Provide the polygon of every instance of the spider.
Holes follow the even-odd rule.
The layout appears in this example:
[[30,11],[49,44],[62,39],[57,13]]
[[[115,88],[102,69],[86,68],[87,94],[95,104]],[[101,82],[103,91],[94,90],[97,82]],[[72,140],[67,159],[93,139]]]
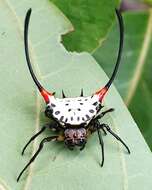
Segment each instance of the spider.
[[104,143],[102,138],[101,129],[106,136],[107,132],[111,133],[110,134],[123,144],[129,154],[130,154],[129,148],[126,144],[118,135],[114,133],[108,125],[99,121],[104,115],[115,110],[112,108],[102,112],[100,111],[103,107],[102,103],[104,97],[108,91],[116,75],[119,66],[122,53],[123,45],[124,31],[123,20],[121,15],[119,11],[115,9],[116,14],[118,19],[120,32],[120,37],[118,55],[114,69],[112,74],[109,80],[105,86],[94,93],[90,96],[86,97],[83,96],[83,91],[82,89],[80,97],[67,98],[62,90],[62,98],[56,98],[54,93],[49,92],[45,90],[36,77],[32,68],[29,54],[28,43],[28,31],[30,16],[33,9],[29,9],[26,14],[24,28],[24,38],[25,52],[27,64],[32,78],[45,101],[46,105],[45,114],[48,118],[50,118],[52,122],[48,125],[44,125],[40,131],[30,138],[30,139],[24,147],[22,151],[22,155],[23,155],[27,147],[31,142],[48,128],[56,131],[56,135],[47,137],[43,139],[40,143],[37,151],[23,169],[18,176],[17,181],[18,181],[24,172],[28,167],[35,159],[41,151],[45,143],[52,141],[64,142],[65,146],[71,150],[72,150],[77,146],[82,151],[85,147],[86,144],[89,137],[92,133],[97,132],[101,148],[102,156],[101,167],[104,163]]

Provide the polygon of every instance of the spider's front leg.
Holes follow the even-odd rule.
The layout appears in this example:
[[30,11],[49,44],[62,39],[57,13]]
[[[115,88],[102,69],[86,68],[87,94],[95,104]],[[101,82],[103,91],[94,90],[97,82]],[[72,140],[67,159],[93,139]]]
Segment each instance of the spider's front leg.
[[[113,112],[114,110],[114,108],[111,108],[107,110],[103,112],[102,112],[98,115],[97,116],[95,119],[95,120],[99,120],[100,119],[106,114],[110,112]],[[102,132],[103,131],[106,136],[107,134],[106,130],[102,127],[103,128],[100,127],[101,130],[102,128]],[[97,130],[95,126],[95,132]],[[100,125],[100,124],[99,123],[99,125]]]
[[114,108],[111,108],[107,110],[103,112],[102,112],[98,115],[97,115],[96,119],[100,119],[106,114],[110,112],[113,112],[114,110]]
[[52,137],[47,137],[42,140],[39,145],[39,148],[38,149],[30,160],[23,169],[20,173],[17,178],[17,183],[24,172],[28,167],[35,159],[38,155],[42,149],[45,143],[47,142],[54,141],[52,140],[57,141],[58,141],[59,136],[50,136]]
[[53,123],[44,125],[41,130],[36,133],[36,134],[32,136],[28,142],[27,142],[22,151],[22,155],[24,155],[24,153],[29,144],[33,141],[34,141],[34,139],[40,135],[42,133],[48,128],[53,129],[57,129],[58,124],[54,122]]

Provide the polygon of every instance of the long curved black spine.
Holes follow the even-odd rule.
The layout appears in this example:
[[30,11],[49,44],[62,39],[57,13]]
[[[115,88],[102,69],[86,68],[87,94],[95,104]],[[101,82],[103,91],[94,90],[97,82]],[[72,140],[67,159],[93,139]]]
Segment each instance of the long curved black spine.
[[34,81],[40,92],[44,89],[43,88],[42,86],[36,77],[32,68],[30,59],[29,55],[28,40],[28,32],[30,17],[32,10],[31,8],[27,11],[24,24],[24,38],[25,52],[27,64],[31,75]]
[[116,14],[118,19],[119,25],[120,34],[119,47],[118,54],[115,66],[112,74],[110,79],[106,85],[105,84],[105,88],[106,88],[108,89],[111,85],[116,75],[120,64],[122,53],[123,48],[124,36],[124,28],[123,19],[119,10],[115,9]]
[[[115,9],[116,14],[118,19],[119,24],[120,34],[119,47],[118,54],[115,66],[112,74],[110,79],[104,87],[108,89],[111,85],[117,73],[119,67],[122,54],[123,45],[124,37],[124,26],[122,17],[120,12],[118,11],[120,10]],[[34,73],[32,68],[30,59],[29,55],[28,42],[28,32],[30,17],[32,11],[31,7],[27,12],[25,19],[24,28],[24,38],[25,52],[27,63],[30,73],[34,81],[40,92],[41,92],[43,88],[42,86],[36,77]]]

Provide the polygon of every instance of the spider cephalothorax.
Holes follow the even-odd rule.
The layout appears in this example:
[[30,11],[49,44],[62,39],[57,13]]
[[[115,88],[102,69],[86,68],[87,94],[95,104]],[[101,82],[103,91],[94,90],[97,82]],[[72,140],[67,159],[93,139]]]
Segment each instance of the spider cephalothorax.
[[54,94],[45,90],[36,77],[33,71],[30,60],[28,46],[28,29],[31,12],[31,9],[29,9],[26,15],[24,29],[24,35],[25,53],[28,66],[29,70],[34,81],[45,101],[46,105],[45,115],[50,118],[53,122],[49,124],[43,126],[41,130],[32,137],[28,142],[23,149],[22,154],[23,155],[25,150],[30,143],[47,128],[49,128],[53,131],[56,130],[56,135],[44,138],[41,142],[38,149],[29,162],[24,168],[18,176],[17,181],[18,181],[23,173],[27,168],[35,159],[43,147],[44,143],[52,141],[64,142],[67,147],[72,150],[77,146],[82,150],[85,146],[87,142],[88,138],[92,133],[96,132],[98,133],[99,141],[101,146],[102,154],[102,159],[101,166],[103,166],[104,160],[104,145],[100,129],[103,131],[105,135],[109,132],[112,135],[123,144],[129,153],[131,152],[128,147],[120,137],[114,133],[108,125],[104,123],[100,123],[99,119],[101,119],[105,114],[114,110],[115,109],[111,108],[105,111],[101,112],[102,105],[104,97],[111,85],[115,77],[119,67],[122,50],[123,44],[123,35],[124,31],[123,26],[123,21],[121,15],[116,8],[116,14],[119,22],[120,32],[120,36],[118,56],[114,70],[109,80],[105,86],[94,93],[90,96],[86,97],[83,96],[83,91],[82,89],[80,97],[70,98],[66,98],[62,90],[63,98],[56,98]]

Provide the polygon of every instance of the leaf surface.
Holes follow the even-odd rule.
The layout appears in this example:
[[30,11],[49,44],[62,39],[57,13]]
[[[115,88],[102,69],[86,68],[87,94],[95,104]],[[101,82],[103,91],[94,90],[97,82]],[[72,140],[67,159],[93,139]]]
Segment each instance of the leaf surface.
[[83,51],[91,52],[99,46],[106,37],[107,34],[113,22],[114,18],[114,9],[118,6],[119,2],[119,0],[115,0],[111,1],[103,0],[99,1],[97,0],[91,1],[93,0],[79,0],[75,1],[71,0],[49,0],[52,2],[64,13],[71,22],[73,26],[73,28],[71,32],[66,34],[62,36],[62,42],[68,51],[84,52]]
[[127,154],[122,146],[109,135],[104,137],[105,149],[105,164],[103,168],[98,165],[101,160],[101,154],[97,136],[95,133],[88,141],[86,148],[83,152],[76,150],[72,152],[66,149],[63,143],[50,143],[46,145],[42,152],[28,170],[24,174],[20,182],[16,182],[17,175],[25,165],[36,150],[41,139],[52,134],[49,130],[33,143],[26,152],[24,157],[21,156],[21,149],[30,137],[41,128],[44,123],[49,122],[44,117],[43,111],[45,106],[35,87],[28,71],[25,59],[23,41],[23,22],[26,12],[29,7],[33,8],[30,27],[30,51],[32,62],[38,77],[46,88],[51,91],[56,91],[59,98],[62,89],[65,89],[65,93],[70,96],[78,96],[81,88],[84,87],[85,94],[89,95],[101,86],[108,80],[105,74],[95,61],[89,54],[85,53],[80,54],[67,52],[64,47],[60,44],[60,36],[70,30],[71,25],[64,15],[52,4],[47,1],[38,0],[29,2],[25,1],[10,0],[12,1],[0,1],[0,59],[1,63],[0,74],[1,96],[0,101],[0,114],[1,120],[0,129],[0,188],[3,190],[57,190],[61,189],[72,190],[78,190],[85,189],[90,190],[94,189],[98,190],[102,188],[105,190],[122,189],[128,190],[141,189],[149,189],[152,184],[151,180],[152,170],[151,162],[152,160],[150,151],[142,137],[136,125],[114,87],[111,88],[104,102],[105,108],[114,107],[115,111],[104,118],[104,122],[108,123],[114,131],[122,137],[131,149],[131,155]]

